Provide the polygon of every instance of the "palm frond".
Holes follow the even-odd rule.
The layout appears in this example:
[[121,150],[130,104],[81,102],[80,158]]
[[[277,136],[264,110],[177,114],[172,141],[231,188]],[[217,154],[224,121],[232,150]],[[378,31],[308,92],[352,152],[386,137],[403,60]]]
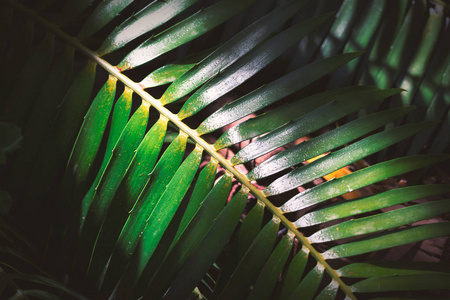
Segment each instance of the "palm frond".
[[[22,128],[23,142],[20,149],[6,157],[5,184],[14,201],[4,220],[26,231],[39,256],[36,263],[23,258],[21,247],[2,228],[0,237],[5,261],[13,256],[25,262],[23,269],[4,263],[0,270],[0,293],[6,297],[52,298],[187,299],[194,293],[208,299],[323,299],[394,297],[400,292],[427,297],[448,296],[450,274],[444,264],[416,261],[394,263],[375,258],[400,246],[450,236],[450,226],[445,217],[450,211],[449,184],[425,184],[372,191],[372,187],[388,179],[445,162],[450,157],[442,152],[448,139],[433,143],[431,154],[418,155],[420,143],[437,133],[432,118],[446,115],[434,113],[448,93],[448,52],[440,50],[440,34],[447,32],[445,4],[434,1],[429,17],[420,1],[404,4],[392,13],[388,1],[343,1],[334,19],[319,4],[295,0],[269,2],[251,0],[191,1],[155,1],[145,6],[137,1],[67,1],[59,4],[43,2],[33,8],[13,0],[1,1],[6,28],[13,28],[1,50],[9,60],[2,86],[7,87],[1,105],[1,118]],[[430,33],[418,38],[419,50],[396,66],[391,64],[407,49],[414,22],[425,24]],[[299,49],[287,63],[285,53],[310,41],[312,46],[299,59]],[[364,167],[357,163],[382,151],[389,151],[388,159],[372,160]],[[438,95],[428,96],[426,82],[430,76]],[[391,157],[392,145],[400,143],[398,153],[412,156]],[[389,53],[383,41],[389,32],[393,50]],[[220,36],[226,27],[235,33],[228,39]],[[400,16],[395,26],[382,20],[384,15],[391,19]],[[378,84],[381,88],[365,85],[342,87],[347,84]],[[445,58],[445,66],[434,65],[437,58]],[[409,151],[400,150],[416,136]],[[344,168],[346,176],[329,175]],[[239,20],[246,26],[235,28]],[[312,17],[310,11],[321,12]]]

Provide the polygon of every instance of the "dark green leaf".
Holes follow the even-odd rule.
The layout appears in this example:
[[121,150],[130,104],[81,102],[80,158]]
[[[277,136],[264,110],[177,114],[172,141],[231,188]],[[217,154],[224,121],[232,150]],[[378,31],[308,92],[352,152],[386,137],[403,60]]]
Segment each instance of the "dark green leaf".
[[266,225],[256,237],[249,249],[247,251],[228,281],[223,291],[219,294],[217,299],[243,299],[248,289],[256,280],[258,275],[271,253],[275,243],[279,226],[279,219],[274,218]]
[[450,200],[441,200],[417,205],[387,212],[372,216],[346,221],[320,230],[307,238],[312,243],[318,243],[366,234],[389,229],[413,223],[439,215],[447,213],[450,209]]
[[247,115],[267,106],[284,97],[307,86],[307,85],[331,72],[340,66],[360,55],[360,53],[350,53],[336,56],[312,63],[280,78],[273,82],[259,88],[251,93],[244,96],[226,105],[209,116],[197,129],[197,133],[202,134],[210,132],[229,124]]
[[261,228],[262,221],[264,210],[264,205],[258,201],[256,204],[248,214],[242,223],[236,236],[233,240],[230,251],[226,260],[221,269],[221,272],[215,289],[215,293],[219,293],[224,288],[235,269],[259,232]]
[[318,300],[332,300],[336,298],[337,293],[339,289],[339,283],[335,282],[337,281],[332,280],[319,294],[315,299]]
[[221,1],[205,9],[200,11],[188,18],[164,31],[146,41],[127,55],[117,67],[121,70],[124,70],[136,67],[153,59],[201,35],[219,25],[255,2],[255,0],[233,0],[231,1]]
[[193,115],[223,95],[244,82],[284,52],[290,46],[304,36],[319,26],[330,17],[330,14],[326,14],[295,25],[278,34],[263,44],[239,59],[234,64],[212,79],[193,94],[183,106],[178,114],[179,119],[183,119]]
[[190,71],[172,84],[164,93],[160,101],[164,104],[170,103],[186,95],[193,90],[231,65],[239,58],[244,55],[266,38],[284,22],[290,17],[303,5],[305,1],[291,1],[268,14],[239,33],[220,47],[205,59],[194,69]]
[[[88,176],[99,148],[109,117],[114,100],[117,78],[110,76],[108,80],[100,91],[99,91],[86,115],[80,130],[69,160],[66,173],[67,179],[71,185],[74,185],[74,190],[82,189]],[[71,188],[70,192],[74,192]]]
[[399,92],[396,88],[391,90],[378,91],[364,95],[364,101],[359,95],[345,99],[333,101],[292,122],[285,125],[254,141],[242,149],[233,157],[231,161],[234,165],[241,164],[258,157],[286,144],[304,136],[349,114],[369,105],[380,101],[383,99]]
[[281,291],[277,299],[288,299],[292,294],[296,288],[299,283],[302,276],[307,263],[310,251],[303,246],[290,263],[283,281]]
[[125,248],[120,247],[116,247],[108,266],[101,290],[105,294],[111,293],[117,281],[121,275],[124,267],[123,263],[127,261],[132,254],[135,257],[129,267],[133,273],[129,274],[137,280],[141,274],[154,251],[169,223],[173,217],[188,189],[197,171],[200,161],[203,149],[200,147],[196,147],[193,152],[189,155],[174,175],[161,197],[157,202],[147,219],[144,230],[138,229],[137,233],[141,236],[138,245],[127,243]]
[[[171,282],[188,258],[196,249],[198,245],[208,231],[223,208],[231,188],[231,182],[232,176],[225,174],[208,194],[201,207],[186,229],[183,234],[168,255],[161,266],[158,273],[157,273],[150,289],[151,294],[155,296],[163,296],[166,289],[170,286]],[[152,291],[153,287],[158,289]]]
[[260,273],[248,298],[246,299],[258,300],[269,299],[276,284],[290,252],[294,239],[294,235],[290,232],[286,234],[276,247],[264,266]]
[[102,1],[90,15],[88,19],[84,23],[78,35],[78,39],[82,40],[90,36],[95,33],[103,27],[113,19],[125,8],[135,0],[105,0],[107,1]]
[[271,131],[312,111],[325,104],[334,100],[343,99],[357,95],[361,95],[368,92],[377,90],[377,88],[371,87],[349,87],[341,89],[330,90],[310,96],[292,103],[283,106],[256,117],[243,122],[230,129],[219,138],[213,146],[217,149],[221,149],[237,143]]
[[267,196],[279,194],[295,188],[313,180],[328,174],[379,151],[407,137],[416,133],[421,130],[428,128],[435,123],[427,123],[423,124],[411,124],[381,132],[354,143],[342,149],[329,154],[304,166],[298,168],[272,182],[263,192]]
[[337,219],[368,212],[392,206],[414,200],[434,195],[442,194],[450,192],[450,185],[443,185],[424,185],[407,187],[389,190],[385,192],[358,200],[345,203],[314,211],[304,215],[293,223],[298,227],[304,227],[318,224]]
[[[217,258],[230,237],[239,220],[248,196],[248,190],[244,187],[233,197],[217,218],[195,251],[180,271],[169,290],[167,295],[178,297],[177,295],[184,295],[193,290],[193,288],[212,265]],[[152,296],[150,293],[148,296]]]
[[450,281],[450,274],[444,275],[436,275],[429,274],[425,275],[418,275],[396,276],[377,277],[364,280],[352,285],[351,288],[354,292],[365,293],[389,291],[407,291],[428,290],[443,289],[448,290],[450,287],[448,284]]
[[401,275],[436,274],[443,274],[448,273],[449,269],[448,263],[441,262],[437,263],[425,262],[422,263],[418,262],[409,262],[390,261],[386,262],[353,263],[343,267],[337,271],[340,276],[352,278],[366,278],[388,276]]
[[89,276],[93,278],[98,279],[105,266],[124,224],[126,221],[130,211],[138,198],[148,180],[155,165],[162,146],[167,126],[167,118],[161,117],[159,121],[152,126],[137,149],[132,161],[114,197],[97,238],[93,252],[89,269]]
[[104,41],[97,52],[101,56],[114,51],[122,47],[129,42],[151,30],[163,24],[199,0],[173,0],[171,1],[154,1],[135,14],[134,14],[115,29]]
[[292,300],[299,299],[303,299],[307,300],[312,299],[320,284],[324,273],[324,268],[321,264],[317,264],[301,281],[289,299]]
[[149,110],[149,103],[143,102],[128,123],[115,147],[110,160],[98,185],[93,185],[82,201],[80,225],[79,227],[80,233],[80,244],[84,246],[79,249],[85,252],[84,257],[90,257],[91,252],[96,240],[97,235],[110,206],[114,196],[134,156],[136,150],[141,142],[147,126]]
[[281,211],[285,213],[303,209],[313,204],[318,203],[354,190],[390,177],[398,175],[436,163],[449,159],[448,155],[425,155],[423,156],[415,156],[400,158],[377,164],[355,172],[337,179],[319,185],[295,196],[280,207]]
[[400,245],[411,243],[437,237],[445,236],[450,234],[450,222],[443,222],[441,223],[436,223],[418,226],[383,235],[373,238],[337,246],[333,247],[322,254],[325,259],[332,259],[357,255],[364,253],[390,248]]
[[378,127],[383,125],[411,111],[412,108],[396,108],[369,115],[365,117],[355,120],[328,132],[312,139],[301,143],[271,157],[251,170],[247,176],[250,180],[259,179],[275,173],[287,168],[301,163],[308,159],[315,157],[332,149],[343,145],[372,131]]

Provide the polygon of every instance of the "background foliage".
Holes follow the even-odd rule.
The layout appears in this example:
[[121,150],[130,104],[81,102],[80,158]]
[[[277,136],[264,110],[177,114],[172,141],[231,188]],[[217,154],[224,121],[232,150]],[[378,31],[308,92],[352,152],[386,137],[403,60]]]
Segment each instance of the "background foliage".
[[308,299],[381,298],[440,299],[449,297],[449,189],[448,161],[450,116],[450,47],[448,3],[437,1],[258,1],[254,0],[112,1],[23,1],[3,0],[0,4],[2,17],[1,119],[0,296],[6,299],[87,299],[104,298],[131,299]]

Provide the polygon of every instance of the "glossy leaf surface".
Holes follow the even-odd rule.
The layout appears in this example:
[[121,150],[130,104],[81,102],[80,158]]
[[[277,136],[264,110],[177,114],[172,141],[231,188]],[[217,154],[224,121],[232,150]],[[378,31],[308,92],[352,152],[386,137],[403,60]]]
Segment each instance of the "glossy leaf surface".
[[1,131],[0,184],[2,215],[0,219],[0,298],[151,299],[338,299],[414,297],[432,298],[448,295],[448,265],[444,262],[450,227],[447,219],[450,208],[446,175],[449,142],[448,131],[448,9],[442,1],[402,1],[398,6],[388,1],[275,0],[163,1],[47,1],[1,0],[0,51],[2,55],[0,119],[16,123],[13,137]]

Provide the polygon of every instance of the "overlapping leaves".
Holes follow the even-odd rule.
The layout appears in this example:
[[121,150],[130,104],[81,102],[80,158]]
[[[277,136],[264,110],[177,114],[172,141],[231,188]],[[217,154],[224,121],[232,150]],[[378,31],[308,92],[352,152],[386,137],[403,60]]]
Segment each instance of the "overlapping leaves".
[[[303,8],[305,2],[292,0],[272,10],[220,45],[204,45],[199,52],[161,66],[136,83],[127,77],[127,70],[151,62],[213,29],[246,9],[254,9],[263,2],[222,0],[198,11],[197,1],[156,1],[142,8],[105,36],[96,54],[28,8],[9,0],[4,3],[9,15],[23,14],[49,31],[25,62],[5,101],[4,117],[23,127],[24,144],[17,154],[12,171],[11,188],[19,215],[37,225],[30,231],[37,235],[58,229],[63,232],[41,247],[62,244],[65,250],[58,265],[68,267],[54,272],[68,279],[68,285],[75,287],[82,282],[91,288],[80,293],[106,299],[112,294],[121,299],[150,298],[185,299],[194,291],[209,299],[332,299],[344,295],[354,299],[356,293],[448,289],[449,272],[433,264],[386,265],[374,262],[348,264],[338,270],[331,266],[338,260],[450,234],[449,222],[417,223],[447,213],[450,209],[448,199],[415,204],[414,200],[449,193],[449,185],[420,185],[395,189],[349,201],[334,200],[339,196],[381,181],[444,161],[448,155],[408,156],[377,163],[347,175],[309,188],[298,194],[298,188],[433,126],[433,122],[413,123],[382,130],[378,130],[411,112],[412,107],[400,107],[373,112],[373,108],[402,90],[363,86],[338,88],[299,97],[313,83],[343,66],[351,69],[362,54],[349,46],[343,55],[328,47],[333,40],[325,40],[316,59],[225,104],[222,97],[242,86],[304,37],[323,28],[332,15],[328,13],[290,24],[288,20]],[[77,35],[78,40],[87,40],[116,18],[132,1],[102,1],[94,8]],[[62,9],[64,18],[56,21],[63,25],[88,7],[90,1],[68,1]],[[21,271],[8,265],[7,282],[17,294],[24,292],[14,283]],[[226,148],[234,152],[235,145],[244,141],[249,142],[228,161],[217,150]],[[73,76],[74,53],[87,56],[86,65]],[[90,97],[96,79],[105,69],[109,76],[95,96]],[[67,45],[52,64],[54,35]],[[29,84],[34,93],[23,92],[19,87],[30,82],[30,74],[41,74],[38,84]],[[108,63],[108,53],[126,49],[116,67]],[[367,113],[340,127],[331,127],[335,122],[354,115],[363,109]],[[149,87],[170,83],[159,99],[154,98]],[[56,212],[51,219],[33,218],[33,213],[42,209]],[[211,145],[202,136],[222,130],[222,135]],[[28,35],[21,36],[3,51],[14,52]],[[249,181],[269,178],[269,183],[262,191]],[[151,37],[130,49],[127,45],[152,31]],[[352,1],[345,1],[341,9],[353,13]],[[187,119],[199,118],[196,130],[187,125]],[[251,171],[245,175],[234,167],[243,164]],[[27,20],[19,27],[33,35]],[[263,160],[255,167],[246,166],[256,159]],[[324,153],[323,157],[307,164],[302,163]],[[403,202],[412,206],[390,210]],[[296,143],[305,136],[316,136],[305,142]],[[344,278],[364,278],[352,284]],[[336,18],[332,27],[337,29],[342,19]],[[73,297],[81,297],[56,285]],[[329,130],[321,135],[317,132],[328,126]],[[372,22],[379,23],[379,15],[374,15]],[[76,236],[76,242],[62,238]],[[55,247],[48,255],[59,252]],[[269,159],[260,158],[271,152]],[[414,281],[413,289],[406,285]]]

